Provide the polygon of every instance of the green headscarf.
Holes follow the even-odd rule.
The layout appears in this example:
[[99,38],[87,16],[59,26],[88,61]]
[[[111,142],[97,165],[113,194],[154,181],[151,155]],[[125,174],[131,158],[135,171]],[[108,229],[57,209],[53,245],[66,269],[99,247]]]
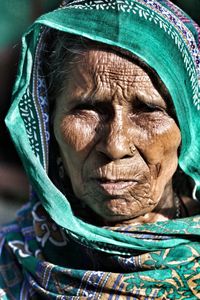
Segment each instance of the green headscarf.
[[[78,35],[113,46],[117,46],[135,54],[155,70],[167,88],[173,100],[181,131],[182,142],[179,160],[180,167],[195,181],[195,196],[199,198],[200,188],[200,138],[198,134],[200,130],[200,83],[199,28],[191,19],[169,1],[141,0],[93,0],[89,1],[75,0],[64,3],[60,8],[39,18],[24,36],[21,62],[13,94],[13,103],[6,121],[33,187],[30,203],[20,213],[16,222],[3,229],[0,239],[0,248],[3,254],[0,260],[5,280],[0,277],[0,294],[3,299],[41,299],[89,299],[145,299],[195,299],[200,296],[200,268],[199,261],[200,249],[199,236],[200,216],[132,227],[114,228],[100,228],[87,223],[74,216],[70,204],[60,190],[58,190],[48,176],[49,139],[48,112],[48,101],[43,74],[41,68],[41,56],[46,32],[51,28]],[[20,263],[18,279],[8,278],[7,271],[14,263],[14,258]]]

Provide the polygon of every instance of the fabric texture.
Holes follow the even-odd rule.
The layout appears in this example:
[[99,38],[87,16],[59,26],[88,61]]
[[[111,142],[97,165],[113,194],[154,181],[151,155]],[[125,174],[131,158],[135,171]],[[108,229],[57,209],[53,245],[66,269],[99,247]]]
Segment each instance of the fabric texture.
[[86,37],[92,40],[116,46],[134,53],[155,70],[166,86],[172,96],[181,131],[182,141],[179,165],[195,182],[195,196],[199,198],[200,186],[200,140],[199,136],[200,124],[200,29],[191,19],[169,1],[139,0],[93,0],[89,1],[75,0],[62,3],[60,8],[39,18],[23,37],[22,57],[16,82],[13,93],[13,104],[7,117],[6,122],[31,182],[32,190],[29,203],[19,212],[16,221],[4,227],[0,232],[0,299],[146,299],[200,299],[200,245],[199,240],[200,216],[186,218],[151,224],[130,226],[115,228],[106,227],[102,228],[87,223],[75,216],[64,194],[53,183],[48,175],[49,163],[49,145],[51,138],[49,127],[48,99],[47,90],[43,74],[41,54],[44,47],[45,36],[51,28]]

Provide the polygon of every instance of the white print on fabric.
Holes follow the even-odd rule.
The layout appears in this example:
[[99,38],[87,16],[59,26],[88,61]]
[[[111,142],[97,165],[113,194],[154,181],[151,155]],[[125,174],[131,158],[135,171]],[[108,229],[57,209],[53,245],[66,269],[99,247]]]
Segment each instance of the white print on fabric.
[[[84,9],[92,9],[101,10],[116,9],[120,11],[132,13],[137,14],[142,18],[152,23],[152,21],[162,29],[173,39],[175,44],[178,48],[182,55],[184,63],[190,79],[193,92],[193,102],[197,109],[200,110],[200,93],[199,89],[200,81],[200,61],[199,50],[195,40],[192,34],[188,28],[171,12],[156,1],[152,0],[139,0],[130,2],[125,0],[124,1],[120,0],[93,0],[85,2],[84,0],[78,0],[71,3],[65,7],[67,8]],[[190,49],[191,57],[189,54],[187,47]],[[163,18],[164,17],[169,22],[166,22]],[[142,5],[143,4],[151,9]],[[180,35],[182,38],[181,40]]]
[[67,244],[67,239],[65,234],[63,230],[51,220],[48,223],[48,218],[46,215],[39,213],[42,206],[40,202],[38,202],[34,205],[32,213],[33,218],[33,222],[36,233],[36,238],[37,240],[41,245],[43,248],[47,242],[48,241],[55,245],[59,247],[64,246]]

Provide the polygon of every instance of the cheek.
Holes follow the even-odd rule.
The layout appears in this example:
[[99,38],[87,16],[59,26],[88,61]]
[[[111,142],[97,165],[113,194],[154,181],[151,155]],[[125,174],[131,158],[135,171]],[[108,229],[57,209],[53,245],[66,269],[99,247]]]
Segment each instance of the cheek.
[[152,122],[147,122],[148,126],[143,128],[143,137],[141,145],[141,151],[146,160],[150,164],[163,163],[171,159],[177,158],[177,150],[180,145],[181,141],[181,136],[180,131],[173,119],[166,116],[159,120],[159,119]]
[[163,139],[163,159],[162,166],[163,172],[166,176],[171,177],[172,177],[177,168],[178,162],[178,149],[181,143],[181,134],[179,129],[175,122],[171,129],[167,132],[165,137]]
[[98,122],[93,118],[79,117],[70,115],[66,115],[61,118],[58,114],[54,120],[54,131],[55,137],[58,143],[65,168],[66,172],[69,176],[71,180],[74,190],[76,190],[78,184],[78,190],[81,186],[81,174],[80,170],[84,167],[84,163],[93,147],[94,142],[96,134],[95,130],[97,126]]
[[170,162],[171,164],[172,165],[177,164],[178,157],[178,153],[177,152],[181,142],[181,134],[179,129],[175,122],[172,120],[166,127],[166,129],[161,132],[158,136],[158,142],[157,140],[158,147],[157,152],[158,150],[158,155],[160,154],[163,164],[165,164],[168,169],[170,170]]
[[181,141],[181,134],[179,128],[173,120],[164,128],[160,128],[157,132],[156,130],[155,133],[152,137],[152,143],[149,148],[150,148],[149,153],[149,159],[156,165],[159,170],[157,174],[155,183],[154,192],[156,194],[160,194],[166,185],[172,178],[177,168],[178,162],[178,155],[177,150],[180,145]]
[[95,120],[95,118],[91,118],[89,119],[85,117],[65,116],[61,122],[60,125],[60,136],[66,148],[67,147],[78,152],[81,152],[87,149],[94,142],[96,134],[96,129],[98,125],[98,120]]

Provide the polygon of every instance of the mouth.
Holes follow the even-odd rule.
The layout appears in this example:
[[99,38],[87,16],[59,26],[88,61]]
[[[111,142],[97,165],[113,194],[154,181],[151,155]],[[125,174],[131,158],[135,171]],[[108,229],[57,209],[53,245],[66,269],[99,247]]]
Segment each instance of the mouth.
[[96,182],[98,187],[99,187],[108,193],[113,195],[114,194],[118,192],[128,188],[131,186],[136,184],[138,182],[134,180],[124,179],[119,179],[115,180],[106,178],[96,178],[95,181]]

